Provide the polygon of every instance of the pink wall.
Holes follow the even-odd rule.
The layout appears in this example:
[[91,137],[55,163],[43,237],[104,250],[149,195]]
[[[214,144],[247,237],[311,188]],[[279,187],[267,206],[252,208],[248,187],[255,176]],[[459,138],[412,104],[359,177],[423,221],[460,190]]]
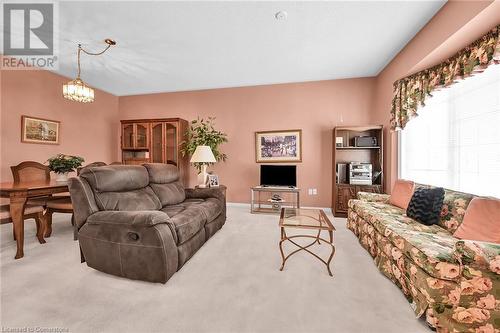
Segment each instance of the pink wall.
[[[369,78],[248,87],[119,97],[120,119],[167,117],[179,117],[190,120],[200,117],[216,116],[217,128],[227,133],[229,141],[222,149],[230,157],[226,163],[219,163],[212,169],[219,175],[221,183],[228,185],[228,202],[250,202],[250,187],[259,184],[259,164],[255,162],[254,131],[271,130],[302,129],[303,141],[303,162],[298,164],[298,184],[302,189],[302,205],[328,207],[331,203],[332,159],[332,128],[340,124],[351,125],[361,125],[369,122],[368,115],[371,109],[375,79]],[[307,195],[307,188],[317,188],[319,195],[313,196]],[[191,180],[195,180],[193,168]]]
[[380,123],[386,126],[384,141],[385,145],[385,176],[386,188],[389,192],[394,182],[397,178],[397,134],[389,132],[390,108],[392,97],[392,85],[394,81],[411,74],[439,63],[452,55],[500,23],[500,1],[493,2],[489,1],[451,1],[445,4],[442,8],[428,23],[404,48],[376,78],[376,88],[374,108],[370,119],[371,123]]
[[[1,95],[1,174],[2,181],[12,180],[9,166],[24,160],[44,161],[58,152],[83,156],[88,162],[100,160],[107,162],[119,159],[119,119],[166,117],[181,117],[189,120],[198,117],[216,116],[218,128],[228,133],[230,142],[223,149],[229,156],[229,161],[217,165],[214,170],[228,187],[228,200],[234,202],[249,202],[249,187],[258,183],[258,165],[255,161],[254,131],[303,128],[303,162],[298,164],[298,182],[303,191],[303,205],[330,207],[332,167],[331,157],[332,139],[331,130],[337,125],[385,124],[385,152],[386,188],[390,189],[397,176],[397,136],[389,132],[389,113],[392,96],[392,83],[398,79],[442,61],[499,23],[500,1],[449,1],[376,78],[367,78],[184,92],[118,97],[96,90],[96,101],[91,104],[81,104],[63,100],[60,86],[69,79],[44,71],[0,71]],[[20,119],[23,114],[61,121],[61,145],[24,144],[20,142]],[[307,188],[318,188],[318,196],[307,196]]]
[[[70,79],[42,70],[17,71],[5,70],[1,72],[1,153],[1,169],[0,176],[2,181],[12,181],[10,166],[15,165],[24,160],[32,160],[44,163],[50,156],[61,153],[83,156],[87,162],[100,161],[109,162],[117,160],[119,155],[118,146],[118,97],[101,91],[97,90],[95,103],[85,104],[68,101],[62,97],[62,85]],[[21,143],[21,115],[25,115],[61,121],[60,145],[53,145]]]

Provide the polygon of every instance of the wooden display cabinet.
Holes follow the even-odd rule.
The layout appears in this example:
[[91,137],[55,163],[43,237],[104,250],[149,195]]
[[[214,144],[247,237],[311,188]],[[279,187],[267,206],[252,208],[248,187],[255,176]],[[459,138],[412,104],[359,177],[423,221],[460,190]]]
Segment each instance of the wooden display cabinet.
[[160,163],[172,164],[178,167],[181,173],[181,178],[187,183],[188,169],[189,166],[187,157],[183,157],[180,148],[189,124],[186,120],[178,118],[163,118],[159,119],[151,119],[121,120],[121,133],[122,163],[127,164]]
[[149,135],[149,123],[122,123],[122,149],[148,149]]
[[[336,127],[333,131],[333,161],[332,166],[333,170],[332,185],[332,210],[335,217],[346,217],[348,208],[348,203],[350,199],[355,199],[359,191],[378,193],[384,193],[383,182],[383,125],[374,125],[372,126],[354,126]],[[380,171],[380,174],[374,181],[372,185],[356,185],[337,179],[337,163],[343,163],[347,164],[351,162],[360,162],[371,163],[373,174]],[[371,147],[358,147],[354,146],[354,136],[372,136],[377,138],[377,146]],[[341,147],[336,147],[336,137],[343,137],[343,143]]]

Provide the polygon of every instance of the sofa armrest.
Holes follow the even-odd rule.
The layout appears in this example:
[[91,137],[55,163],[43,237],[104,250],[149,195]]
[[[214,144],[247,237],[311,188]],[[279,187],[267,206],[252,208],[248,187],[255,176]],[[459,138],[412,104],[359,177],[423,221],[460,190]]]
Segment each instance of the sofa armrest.
[[[467,240],[460,240],[455,243],[454,254],[457,259],[463,266],[467,266],[477,270],[485,271],[485,272],[489,271],[500,276],[500,244],[479,241]],[[466,273],[467,269],[463,272]]]
[[170,223],[170,219],[168,215],[161,211],[99,211],[89,216],[86,223],[93,225],[117,225],[141,227],[150,227],[159,224],[166,223]]
[[214,198],[218,199],[223,203],[225,204],[226,200],[225,196],[223,192],[223,188],[219,187],[218,188],[214,187],[210,188],[186,188],[185,190],[186,198],[206,199],[210,198]]
[[388,203],[389,201],[390,195],[386,194],[375,193],[367,192],[361,192],[361,191],[357,193],[357,198],[360,200],[367,202],[375,202]]
[[82,227],[85,223],[88,217],[92,214],[99,211],[98,207],[95,200],[94,194],[92,190],[86,180],[79,177],[73,177],[68,180],[68,186],[71,197],[73,208],[75,223],[78,229]]

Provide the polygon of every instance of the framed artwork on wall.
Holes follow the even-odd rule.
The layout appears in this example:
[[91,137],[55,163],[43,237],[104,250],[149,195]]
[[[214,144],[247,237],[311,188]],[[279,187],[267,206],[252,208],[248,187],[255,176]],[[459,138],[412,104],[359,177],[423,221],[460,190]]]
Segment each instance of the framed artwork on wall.
[[255,133],[256,157],[256,163],[270,163],[277,162],[275,163],[290,162],[302,162],[302,157],[301,130],[286,130],[282,131],[263,131]]
[[58,121],[39,118],[27,116],[23,115],[21,121],[21,141],[25,143],[55,144],[59,144],[60,122]]

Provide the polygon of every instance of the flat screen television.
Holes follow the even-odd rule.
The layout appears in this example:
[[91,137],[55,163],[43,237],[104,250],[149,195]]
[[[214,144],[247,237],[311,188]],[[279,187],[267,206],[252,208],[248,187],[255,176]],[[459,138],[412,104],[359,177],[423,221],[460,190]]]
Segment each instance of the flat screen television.
[[261,165],[260,174],[260,182],[261,186],[291,186],[295,187],[297,183],[296,176],[296,165]]

